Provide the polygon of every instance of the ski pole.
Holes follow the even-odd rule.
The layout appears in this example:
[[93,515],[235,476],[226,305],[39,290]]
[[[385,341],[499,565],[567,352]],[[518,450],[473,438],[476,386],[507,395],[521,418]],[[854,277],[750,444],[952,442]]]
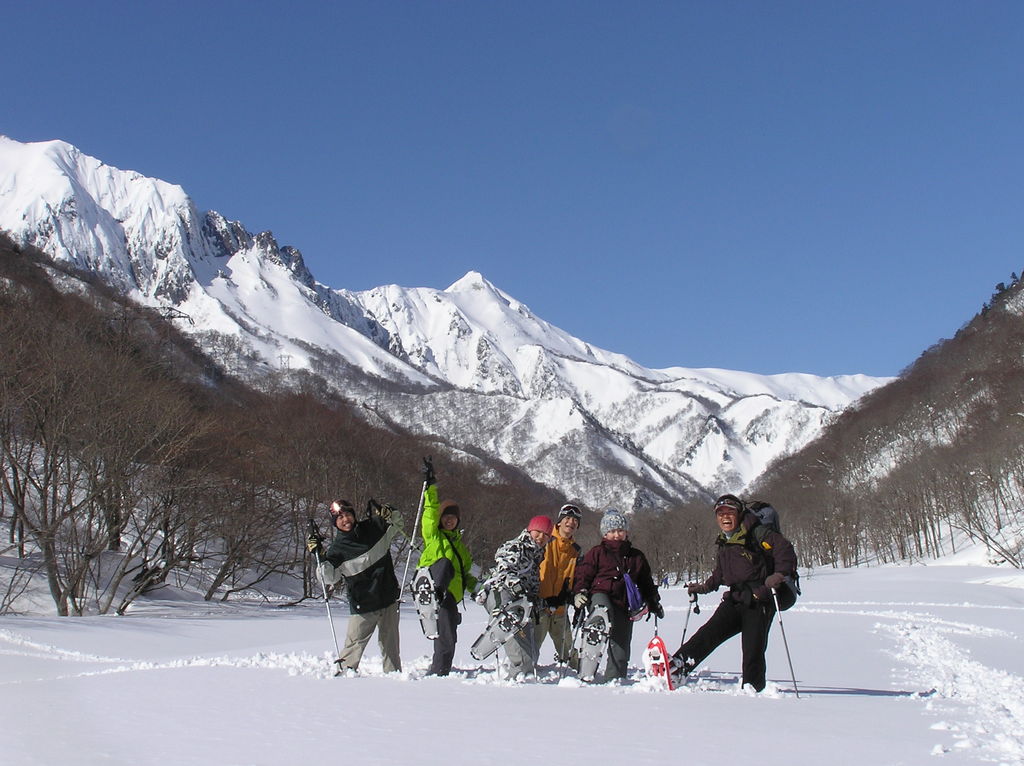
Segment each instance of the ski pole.
[[771,589],[775,606],[779,619],[780,630],[782,634],[783,640],[795,693],[797,698],[800,697],[798,689],[787,639],[782,618],[781,610],[779,607],[779,602],[776,588]]
[[407,578],[409,568],[414,548],[413,542],[416,538],[417,529],[418,529],[422,512],[423,512],[425,499],[425,492],[427,488],[427,482],[423,481],[417,512],[414,523],[412,535],[409,539],[409,550],[402,578],[402,595],[400,600],[404,601],[404,593],[408,585]]
[[[572,632],[571,625],[568,614],[568,605],[565,606],[564,623],[562,626],[561,645],[559,651],[560,679],[564,679],[566,667],[569,663],[571,658],[571,652],[567,652],[566,647],[566,641],[567,637],[572,637]],[[549,619],[549,626],[556,617],[554,612]]]
[[539,658],[539,653],[537,650],[535,624],[533,625],[526,625],[529,632],[531,657],[533,668],[534,681],[538,681],[539,679],[537,667],[537,662]]
[[[342,669],[340,654],[341,654],[337,636],[331,612],[330,603],[325,582],[320,572],[321,559],[319,547],[313,551],[317,564],[317,577],[321,584],[329,622],[334,644],[336,650],[334,663],[337,667],[337,672],[340,673]],[[311,517],[308,521],[309,533],[320,539],[320,536],[314,521]]]
[[700,612],[699,606],[697,603],[697,593],[690,593],[690,603],[684,624],[684,628],[681,641],[681,646],[685,643],[686,635],[691,613],[699,614]]
[[[572,624],[572,649],[578,651],[577,643],[579,639],[584,621],[583,616],[584,618],[586,612],[585,608],[577,608],[574,614]],[[577,667],[577,673],[580,671]]]

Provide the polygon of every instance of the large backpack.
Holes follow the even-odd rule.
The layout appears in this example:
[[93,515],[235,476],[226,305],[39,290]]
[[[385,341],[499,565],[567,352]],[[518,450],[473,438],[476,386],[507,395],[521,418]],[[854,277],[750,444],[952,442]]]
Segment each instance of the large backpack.
[[[759,519],[759,523],[752,528],[755,547],[760,551],[769,565],[773,564],[772,557],[767,554],[765,540],[769,532],[781,533],[780,519],[777,510],[768,502],[757,500],[746,503],[746,508]],[[780,611],[784,611],[792,607],[801,593],[798,572],[793,578],[788,577],[777,591]]]
[[747,509],[754,513],[759,518],[760,524],[773,531],[781,534],[781,529],[779,515],[775,508],[770,504],[764,501],[757,500],[746,504]]

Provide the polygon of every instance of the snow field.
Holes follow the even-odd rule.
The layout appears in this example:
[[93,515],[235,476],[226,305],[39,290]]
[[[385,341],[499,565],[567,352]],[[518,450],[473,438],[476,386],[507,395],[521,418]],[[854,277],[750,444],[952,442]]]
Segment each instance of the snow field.
[[[884,568],[820,572],[805,578],[805,597],[783,617],[801,695],[795,696],[778,623],[773,628],[769,651],[769,688],[756,696],[738,688],[739,646],[737,638],[720,648],[683,688],[669,694],[640,672],[641,652],[653,633],[653,621],[635,624],[632,677],[623,683],[586,685],[554,666],[550,642],[542,648],[539,677],[517,685],[496,679],[493,662],[472,661],[467,650],[484,623],[484,609],[468,603],[453,675],[447,678],[424,677],[430,651],[410,604],[402,613],[403,673],[384,675],[375,641],[369,647],[357,676],[332,678],[333,646],[323,604],[311,602],[293,608],[149,600],[124,617],[2,617],[0,625],[0,759],[11,764],[297,764],[325,760],[358,763],[532,763],[555,748],[573,761],[598,762],[721,764],[741,741],[766,765],[819,761],[841,764],[1018,763],[1024,761],[1024,661],[1019,650],[1024,624],[1024,588],[982,583],[994,570],[958,566]],[[688,606],[684,590],[672,587],[663,593],[668,612],[658,628],[672,651],[678,646]],[[712,613],[718,597],[706,596],[688,625],[691,633]],[[333,609],[339,636],[344,636],[347,609]]]

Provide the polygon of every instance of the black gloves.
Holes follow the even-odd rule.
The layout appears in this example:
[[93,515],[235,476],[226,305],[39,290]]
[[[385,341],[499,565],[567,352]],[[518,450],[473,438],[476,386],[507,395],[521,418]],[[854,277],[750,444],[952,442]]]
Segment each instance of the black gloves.
[[387,523],[390,523],[394,509],[391,505],[385,503],[384,505],[377,505],[374,510],[374,515]]
[[660,619],[664,619],[665,614],[663,606],[658,602],[649,606],[649,612],[654,614],[656,618]]
[[426,456],[423,460],[424,464],[423,473],[425,486],[430,486],[436,484],[436,476],[432,464],[432,458]]
[[776,589],[784,583],[786,578],[782,573],[773,573],[766,578],[764,582],[765,586],[772,590]]
[[701,583],[692,582],[687,585],[687,592],[692,595],[697,594],[704,594],[708,593],[707,587]]

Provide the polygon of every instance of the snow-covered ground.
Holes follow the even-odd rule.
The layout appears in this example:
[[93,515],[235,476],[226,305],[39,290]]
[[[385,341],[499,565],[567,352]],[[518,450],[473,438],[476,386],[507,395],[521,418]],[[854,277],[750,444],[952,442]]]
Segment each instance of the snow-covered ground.
[[[711,656],[700,679],[673,693],[656,689],[639,670],[624,684],[585,686],[570,676],[560,680],[549,643],[542,649],[540,679],[513,686],[496,680],[493,665],[473,662],[467,649],[483,623],[484,609],[470,603],[461,628],[456,670],[450,678],[424,678],[430,648],[409,605],[402,612],[403,673],[385,676],[373,641],[357,677],[332,678],[332,640],[323,602],[288,608],[148,600],[123,617],[58,618],[21,616],[0,618],[0,760],[6,764],[375,764],[646,763],[727,764],[899,764],[1024,763],[1024,576],[1014,570],[955,564],[817,571],[804,579],[804,598],[783,617],[801,696],[795,697],[778,622],[772,629],[768,691],[756,697],[738,689],[739,647],[736,638]],[[666,617],[659,629],[673,650],[677,646],[688,610],[684,589],[665,591]],[[637,666],[654,624],[644,621],[636,625],[632,659]],[[691,632],[712,613],[717,597],[707,596],[688,623]],[[336,601],[334,620],[342,637],[348,610]]]

